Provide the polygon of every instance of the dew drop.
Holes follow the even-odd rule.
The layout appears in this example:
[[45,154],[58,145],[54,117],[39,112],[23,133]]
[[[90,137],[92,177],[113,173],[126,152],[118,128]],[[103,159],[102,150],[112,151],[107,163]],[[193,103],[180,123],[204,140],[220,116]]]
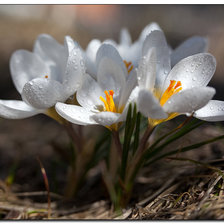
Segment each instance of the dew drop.
[[195,81],[197,80],[196,77],[192,77],[192,80]]
[[83,68],[84,64],[83,59],[82,61],[81,59],[80,64]]
[[213,106],[210,106],[210,110],[213,110],[214,109]]

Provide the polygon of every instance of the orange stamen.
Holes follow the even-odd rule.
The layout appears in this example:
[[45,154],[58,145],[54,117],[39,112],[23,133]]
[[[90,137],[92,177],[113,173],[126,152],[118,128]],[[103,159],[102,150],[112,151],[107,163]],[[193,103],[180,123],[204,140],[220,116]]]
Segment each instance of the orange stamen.
[[45,78],[48,78],[48,75],[45,75]]
[[125,59],[124,62],[128,72],[128,74],[132,71],[133,67],[132,62],[127,62]]
[[170,80],[170,84],[169,86],[163,94],[160,100],[161,107],[162,106],[163,106],[171,96],[177,93],[182,90],[182,86],[181,81]]
[[117,112],[116,107],[114,103],[113,96],[114,92],[113,90],[109,90],[109,94],[108,91],[105,90],[104,92],[106,96],[106,100],[101,96],[100,95],[100,99],[104,104],[105,108],[104,111],[113,112]]

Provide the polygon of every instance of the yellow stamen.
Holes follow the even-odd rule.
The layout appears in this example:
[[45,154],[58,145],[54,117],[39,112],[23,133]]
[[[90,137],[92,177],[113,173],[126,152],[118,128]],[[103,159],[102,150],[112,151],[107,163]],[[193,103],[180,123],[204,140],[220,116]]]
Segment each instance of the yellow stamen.
[[[181,81],[170,80],[170,84],[166,90],[163,94],[160,100],[160,105],[163,106],[171,96],[177,93],[182,90],[182,86]],[[161,123],[169,120],[174,118],[175,117],[179,115],[178,113],[173,113],[175,112],[168,114],[168,118],[164,119],[154,119],[148,118],[149,124],[154,127],[155,126]],[[158,96],[158,93],[156,93],[156,96]]]
[[108,91],[105,90],[104,92],[106,96],[106,100],[101,96],[100,95],[100,100],[103,102],[105,107],[104,111],[113,112],[117,113],[115,112],[117,112],[115,104],[113,98],[113,94],[114,94],[113,90],[109,90],[109,94]]
[[181,81],[170,80],[170,84],[169,86],[163,94],[160,100],[161,107],[162,106],[163,106],[171,96],[177,93],[181,90],[182,90],[182,86]]
[[132,71],[133,67],[132,62],[127,62],[125,59],[124,62],[128,72],[128,74]]

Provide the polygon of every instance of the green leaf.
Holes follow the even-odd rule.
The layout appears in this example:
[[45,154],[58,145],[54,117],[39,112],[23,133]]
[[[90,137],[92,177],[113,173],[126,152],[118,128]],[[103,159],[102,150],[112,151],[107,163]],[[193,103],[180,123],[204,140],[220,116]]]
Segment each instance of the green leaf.
[[155,147],[159,142],[170,135],[171,132],[172,135],[172,131],[169,133],[161,137],[151,146],[146,151],[144,155],[145,161],[146,161],[160,152],[168,145],[174,141],[185,135],[190,132],[204,123],[204,121],[197,122],[199,121],[197,120],[193,120],[193,121],[188,124],[187,124],[181,128],[178,132],[174,134],[170,137],[162,144],[156,148]]
[[152,160],[148,163],[146,164],[148,165],[153,163],[165,157],[176,154],[176,153],[189,151],[195,149],[196,149],[202,146],[219,140],[224,138],[224,135],[223,135],[216,137],[208,140],[197,143],[186,147],[180,148],[176,150],[171,151],[160,156],[159,156],[156,158]]
[[132,104],[130,104],[129,107],[125,124],[125,132],[124,136],[123,151],[122,155],[121,172],[121,177],[124,178],[125,174],[126,167],[127,163],[128,152],[130,147],[130,143],[131,135],[130,137],[132,126]]
[[138,147],[139,143],[140,128],[141,120],[141,114],[139,111],[137,114],[136,124],[135,131],[134,141],[133,150],[133,154],[135,153]]

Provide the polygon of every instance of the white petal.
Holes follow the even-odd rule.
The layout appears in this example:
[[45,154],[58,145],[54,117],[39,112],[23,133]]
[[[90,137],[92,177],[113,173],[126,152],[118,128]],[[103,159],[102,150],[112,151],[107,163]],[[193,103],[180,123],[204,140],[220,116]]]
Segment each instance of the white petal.
[[201,53],[191,56],[190,56],[182,60],[177,64],[175,65],[169,74],[165,82],[165,84],[163,90],[164,91],[167,89],[170,84],[170,80],[172,80],[181,81],[182,87],[183,90],[195,87],[206,86],[209,82],[213,75],[215,71],[216,65],[216,61],[214,57],[210,54],[206,53]]
[[81,86],[82,82],[83,76],[85,73],[85,66],[84,61],[82,57],[82,53],[80,49],[77,47],[75,47],[70,53],[69,57],[68,58],[66,69],[63,79],[63,84],[64,90],[66,93],[68,97],[73,94],[74,94],[77,89]]
[[60,82],[62,81],[62,74],[64,74],[65,67],[67,59],[67,50],[64,46],[60,44],[53,38],[50,35],[44,34],[40,35],[39,35],[35,43],[33,51],[41,57],[51,70],[51,73],[55,75],[54,79]]
[[142,31],[140,35],[139,40],[143,42],[148,34],[150,34],[152,31],[157,30],[161,30],[160,26],[156,23],[155,22],[151,22],[153,23],[148,24]]
[[120,45],[124,45],[128,46],[131,45],[132,40],[131,39],[130,33],[129,33],[128,29],[124,28],[123,28],[120,33]]
[[152,31],[146,38],[143,44],[143,56],[147,55],[147,54],[150,49],[155,48],[156,50],[156,54],[157,58],[156,63],[156,88],[160,88],[162,87],[167,76],[171,69],[170,60],[170,55],[168,46],[163,32],[158,30],[154,30],[156,31]]
[[104,90],[113,90],[114,92],[114,97],[118,97],[120,93],[120,90],[124,87],[127,74],[127,70],[119,54],[116,49],[112,46],[107,44],[103,44],[100,48],[97,53],[97,59],[96,59],[98,63],[97,80],[99,84],[102,88]]
[[91,116],[91,118],[95,120],[98,124],[105,126],[109,126],[113,124],[118,123],[118,121],[121,115],[120,113],[106,112],[101,112],[97,113]]
[[63,86],[58,82],[54,80],[47,79],[41,78],[37,78],[25,84],[25,85],[22,92],[22,96],[23,100],[32,106],[39,109],[44,109],[49,108],[56,104],[56,102],[63,102],[68,98],[66,98],[64,93]]
[[94,113],[91,112],[82,107],[74,105],[70,105],[62,103],[61,104],[60,102],[56,104],[55,108],[58,114],[64,118],[72,123],[82,125],[86,125],[97,124],[95,121],[90,118],[90,116],[94,114]]
[[199,109],[204,106],[211,100],[215,93],[215,89],[211,87],[193,87],[195,88],[188,89],[180,92],[174,95],[164,104],[163,109],[168,113],[174,112],[181,113],[191,113]]
[[75,47],[78,47],[78,43],[73,40],[70,36],[65,36],[64,43],[65,46],[67,50],[67,55],[69,55]]
[[78,101],[80,105],[90,110],[93,109],[97,109],[94,107],[101,105],[103,106],[103,102],[100,100],[100,96],[104,96],[104,92],[103,91],[99,85],[92,77],[87,74],[85,74],[83,82],[81,88],[77,91],[77,95],[76,96]]
[[175,49],[174,50],[171,55],[171,65],[172,67],[176,64],[181,60],[189,56],[200,53],[203,53],[207,51],[208,43],[207,39],[199,36],[195,36],[188,39],[182,43]]
[[88,45],[86,49],[85,59],[86,65],[87,70],[86,70],[88,74],[90,74],[93,78],[97,79],[96,74],[97,76],[97,69],[95,61],[97,52],[101,44],[101,42],[97,39],[95,39],[91,41]]
[[119,105],[118,107],[119,109],[125,105],[126,105],[127,102],[133,89],[136,87],[137,83],[137,73],[135,69],[133,70],[132,70],[128,77],[128,78],[123,89],[122,88],[121,96],[119,101]]
[[21,93],[24,86],[27,82],[35,78],[40,77],[45,77],[46,75],[50,77],[50,71],[49,69],[38,55],[35,55],[35,54],[25,50],[17,50],[17,51],[13,53],[10,59],[10,69],[13,81],[15,86],[19,93]]
[[151,92],[145,89],[143,89],[139,91],[139,93],[137,103],[138,112],[139,110],[144,116],[149,117],[153,119],[160,119],[167,118],[167,115],[163,109],[160,105],[159,101],[157,100]]
[[0,100],[0,117],[6,118],[9,119],[21,119],[25,118],[30,117],[44,111],[38,110],[26,104],[25,102],[17,100]]
[[139,63],[137,75],[138,77],[138,83],[140,87],[145,88],[149,90],[152,90],[154,87],[156,76],[156,55],[155,48],[151,48],[146,55],[142,57]]
[[194,117],[195,117],[202,120],[214,122],[219,121],[223,121],[224,119],[224,101],[212,100],[205,105],[205,106],[198,110],[194,113]]

